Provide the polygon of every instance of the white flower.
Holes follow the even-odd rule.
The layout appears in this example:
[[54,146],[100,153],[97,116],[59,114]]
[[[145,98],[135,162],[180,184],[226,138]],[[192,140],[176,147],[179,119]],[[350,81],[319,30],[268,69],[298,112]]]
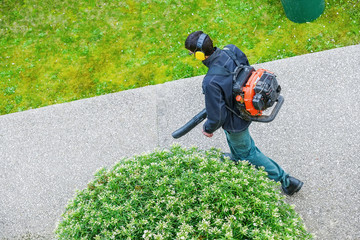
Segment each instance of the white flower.
[[217,220],[216,218],[214,224],[218,226],[221,226],[223,224],[222,220],[217,218]]
[[143,236],[142,236],[145,240],[149,240],[153,235],[149,230],[145,230]]
[[198,224],[198,226],[199,230],[208,231],[208,230],[210,226],[210,222],[204,219],[203,219],[201,223]]

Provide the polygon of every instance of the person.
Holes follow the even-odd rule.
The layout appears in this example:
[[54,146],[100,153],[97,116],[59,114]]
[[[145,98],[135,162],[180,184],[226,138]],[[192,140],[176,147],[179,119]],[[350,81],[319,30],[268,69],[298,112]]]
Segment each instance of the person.
[[[283,192],[288,195],[292,195],[300,190],[304,183],[289,175],[274,161],[270,158],[264,155],[257,147],[249,132],[249,127],[252,121],[246,121],[238,116],[239,112],[235,105],[234,97],[232,91],[232,75],[226,76],[222,75],[208,74],[213,66],[220,66],[225,68],[231,72],[233,72],[236,66],[235,62],[222,50],[213,46],[213,42],[209,36],[201,31],[197,31],[188,35],[185,42],[185,48],[189,50],[189,54],[200,60],[208,68],[208,72],[205,76],[202,83],[202,89],[205,96],[205,104],[207,115],[207,119],[203,125],[203,134],[207,137],[212,137],[215,131],[221,127],[225,132],[227,142],[231,152],[231,159],[236,161],[241,160],[246,160],[257,167],[263,166],[268,174],[268,178],[281,183]],[[246,55],[235,45],[230,44],[225,47],[231,50],[235,55],[240,64],[250,65]]]

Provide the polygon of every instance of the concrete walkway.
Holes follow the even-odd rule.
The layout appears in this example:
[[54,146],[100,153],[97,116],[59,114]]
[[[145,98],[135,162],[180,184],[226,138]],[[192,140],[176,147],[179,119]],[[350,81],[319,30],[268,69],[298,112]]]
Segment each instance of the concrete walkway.
[[[53,239],[52,233],[68,201],[75,193],[76,189],[84,189],[98,168],[112,165],[123,157],[152,151],[156,148],[166,148],[176,142],[184,146],[198,146],[202,148],[216,147],[228,151],[223,132],[218,130],[213,138],[209,139],[201,135],[201,124],[187,135],[177,140],[171,138],[171,133],[204,108],[201,86],[202,76],[142,88],[8,115],[0,116],[0,239]],[[319,239],[329,240],[336,239],[360,239],[360,106],[359,102],[360,78],[360,45],[346,47],[260,64],[255,66],[270,69],[278,75],[283,91],[285,102],[277,118],[269,124],[253,123],[251,127],[252,134],[260,149],[280,164],[286,171],[304,181],[305,185],[297,195],[287,198],[289,203],[296,205],[296,209],[302,216],[308,229]]]

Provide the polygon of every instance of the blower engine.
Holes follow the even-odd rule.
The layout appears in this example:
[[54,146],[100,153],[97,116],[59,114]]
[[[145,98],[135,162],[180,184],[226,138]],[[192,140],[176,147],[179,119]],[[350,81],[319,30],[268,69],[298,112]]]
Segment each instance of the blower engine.
[[[281,107],[284,101],[283,97],[280,95],[281,87],[278,82],[274,73],[264,69],[255,70],[252,66],[242,66],[242,67],[237,76],[234,76],[233,90],[233,94],[235,98],[236,104],[235,104],[240,113],[240,117],[247,121],[270,122],[275,118]],[[270,115],[263,115],[263,111],[272,107],[276,103]]]

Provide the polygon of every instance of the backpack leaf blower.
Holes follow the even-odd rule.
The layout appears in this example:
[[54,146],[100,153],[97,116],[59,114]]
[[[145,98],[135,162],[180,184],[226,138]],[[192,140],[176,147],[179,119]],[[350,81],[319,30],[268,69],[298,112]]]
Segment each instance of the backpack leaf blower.
[[[233,75],[233,94],[235,101],[235,106],[239,113],[235,112],[232,108],[226,106],[229,111],[230,111],[238,117],[247,121],[266,122],[264,123],[271,122],[276,117],[285,99],[280,95],[281,89],[274,73],[264,69],[255,70],[252,66],[241,65],[236,59],[233,53],[228,49],[224,48],[224,50],[235,62],[237,66],[233,72],[230,72],[222,66],[215,66],[208,70],[208,74],[222,75],[225,76]],[[173,138],[179,138],[190,131],[207,117],[206,109],[204,109],[197,114],[188,122],[177,130],[172,133]],[[272,107],[274,107],[269,115],[263,115],[263,111]]]

